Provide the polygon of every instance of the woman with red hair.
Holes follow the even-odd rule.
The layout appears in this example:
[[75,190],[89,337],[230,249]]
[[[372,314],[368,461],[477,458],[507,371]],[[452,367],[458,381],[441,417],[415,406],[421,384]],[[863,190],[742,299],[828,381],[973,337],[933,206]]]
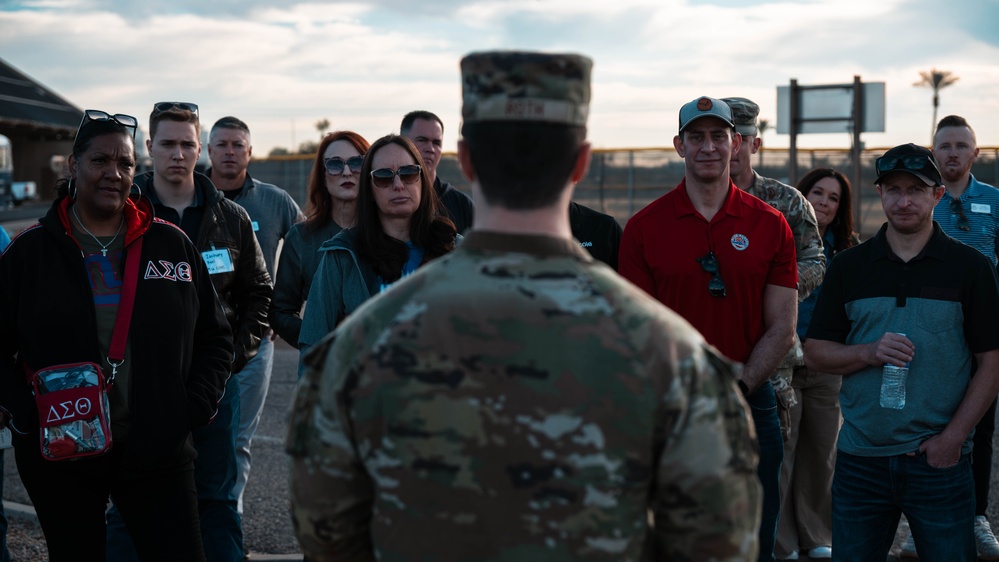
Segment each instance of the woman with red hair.
[[308,187],[307,221],[293,226],[286,236],[280,258],[270,310],[270,323],[275,332],[292,345],[297,347],[301,325],[301,309],[309,293],[312,279],[319,265],[320,256],[318,251],[321,245],[341,231],[355,225],[360,170],[363,158],[371,145],[360,135],[351,131],[338,131],[326,134],[318,148]]

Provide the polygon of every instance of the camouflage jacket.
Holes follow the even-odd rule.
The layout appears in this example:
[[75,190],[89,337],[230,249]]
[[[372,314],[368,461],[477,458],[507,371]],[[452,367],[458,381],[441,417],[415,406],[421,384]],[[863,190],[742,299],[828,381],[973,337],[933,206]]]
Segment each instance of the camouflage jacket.
[[804,196],[795,188],[771,178],[766,178],[754,171],[755,180],[753,184],[746,192],[764,201],[783,214],[791,229],[796,243],[796,257],[798,268],[798,301],[803,301],[822,281],[826,265],[822,242],[813,208]]
[[725,360],[685,321],[593,259],[570,240],[472,231],[458,249],[426,266],[361,307],[306,357],[306,371],[297,388],[287,443],[292,458],[291,491],[294,523],[307,560],[544,561],[755,560],[761,496],[756,474],[757,446],[747,408],[733,382],[737,367]]
[[[791,229],[796,243],[796,258],[798,270],[798,301],[803,301],[822,282],[826,264],[821,240],[814,211],[811,205],[797,189],[771,178],[766,178],[754,171],[755,182],[746,192],[764,201],[783,214]],[[772,380],[778,393],[790,391],[790,377],[794,366],[803,365],[803,357],[800,343],[795,335],[795,343],[779,366],[777,374]]]

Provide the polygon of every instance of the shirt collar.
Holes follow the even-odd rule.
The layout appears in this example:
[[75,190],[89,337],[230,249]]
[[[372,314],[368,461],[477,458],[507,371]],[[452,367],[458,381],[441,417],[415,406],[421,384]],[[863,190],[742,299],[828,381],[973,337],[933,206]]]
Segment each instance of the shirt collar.
[[[925,246],[909,263],[921,260],[925,258],[931,258],[942,261],[946,255],[947,243],[950,237],[944,233],[937,222],[933,220],[933,233]],[[891,249],[887,241],[887,232],[888,224],[886,221],[872,240],[871,261],[885,259],[898,262],[902,261]]]
[[[744,209],[743,200],[744,194],[730,179],[729,188],[722,206],[718,213],[713,217],[712,222],[716,220],[723,214],[735,217],[741,217]],[[703,218],[693,205],[686,188],[686,178],[684,178],[677,188],[677,196],[675,209],[677,218],[691,215]]]
[[[194,197],[191,204],[187,207],[199,207],[204,205],[204,198],[203,187],[197,180],[195,183]],[[143,194],[155,205],[163,205],[163,204],[156,194],[152,177],[150,177],[146,192]]]
[[[969,182],[966,188],[960,197],[957,199],[964,200],[977,197],[982,196],[984,191],[984,185],[975,178],[973,174],[969,174]],[[951,192],[945,190],[943,199],[951,200],[955,199],[950,193]]]

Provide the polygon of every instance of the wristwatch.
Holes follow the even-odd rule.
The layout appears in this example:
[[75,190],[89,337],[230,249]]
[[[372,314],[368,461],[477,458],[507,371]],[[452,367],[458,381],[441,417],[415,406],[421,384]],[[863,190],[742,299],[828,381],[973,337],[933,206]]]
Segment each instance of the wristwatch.
[[738,386],[744,397],[748,397],[750,395],[750,391],[749,388],[744,381],[740,380],[737,381]]

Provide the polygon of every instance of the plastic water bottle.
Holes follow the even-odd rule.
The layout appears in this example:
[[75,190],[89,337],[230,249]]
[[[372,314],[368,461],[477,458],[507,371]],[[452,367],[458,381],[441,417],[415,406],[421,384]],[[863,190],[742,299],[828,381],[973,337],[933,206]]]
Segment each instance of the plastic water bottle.
[[[900,410],[904,408],[906,400],[906,383],[910,365],[907,361],[904,367],[900,367],[887,363],[884,365],[880,395],[880,406],[884,408]],[[899,335],[905,336],[905,334],[899,333]]]

